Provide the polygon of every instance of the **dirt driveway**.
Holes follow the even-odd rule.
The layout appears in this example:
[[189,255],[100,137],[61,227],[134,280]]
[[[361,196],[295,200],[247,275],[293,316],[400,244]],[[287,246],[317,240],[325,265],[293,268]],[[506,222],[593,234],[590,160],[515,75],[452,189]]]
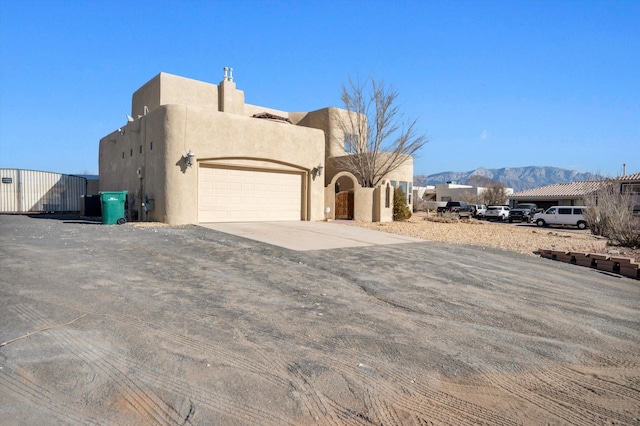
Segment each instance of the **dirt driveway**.
[[426,242],[311,251],[293,251],[195,226],[173,227],[105,226],[89,222],[0,215],[0,424],[74,424],[395,425],[640,424],[640,284],[636,281],[562,263],[494,249]]

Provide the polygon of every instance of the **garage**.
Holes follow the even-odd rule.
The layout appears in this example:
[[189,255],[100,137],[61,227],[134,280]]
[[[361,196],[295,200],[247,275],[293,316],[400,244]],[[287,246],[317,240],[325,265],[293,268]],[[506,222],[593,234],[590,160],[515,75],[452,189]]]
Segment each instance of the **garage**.
[[302,189],[303,177],[302,173],[238,168],[212,167],[200,166],[198,189],[198,206],[199,222],[242,222],[265,221],[298,221],[302,219]]

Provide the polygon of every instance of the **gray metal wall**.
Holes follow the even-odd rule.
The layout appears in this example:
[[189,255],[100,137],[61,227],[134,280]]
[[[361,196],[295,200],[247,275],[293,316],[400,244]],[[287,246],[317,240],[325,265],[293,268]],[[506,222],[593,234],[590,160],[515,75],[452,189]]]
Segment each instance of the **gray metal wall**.
[[17,169],[0,169],[0,176],[2,180],[0,184],[0,213],[54,212],[81,212],[81,197],[86,194],[87,182],[86,178],[58,173]]

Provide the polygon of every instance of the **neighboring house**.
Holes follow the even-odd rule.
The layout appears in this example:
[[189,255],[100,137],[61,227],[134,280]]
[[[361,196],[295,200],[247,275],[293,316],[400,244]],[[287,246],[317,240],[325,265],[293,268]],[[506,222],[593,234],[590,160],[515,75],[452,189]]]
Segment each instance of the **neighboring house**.
[[579,181],[574,182],[554,184],[515,193],[508,197],[513,205],[524,203],[535,203],[540,208],[546,209],[551,206],[572,206],[576,205],[580,206],[585,204],[585,198],[591,195],[599,189],[602,185],[603,181]]
[[361,188],[353,174],[338,168],[336,158],[345,155],[345,135],[341,132],[340,119],[347,111],[336,108],[326,108],[311,112],[288,112],[245,103],[244,92],[237,89],[229,69],[225,69],[223,81],[216,85],[160,72],[133,94],[131,114],[126,125],[101,139],[99,151],[100,191],[128,191],[128,207],[134,220],[158,221],[176,225],[203,222],[306,220],[314,221],[338,218],[351,218],[364,221],[392,221],[393,186],[410,186],[413,178],[413,161],[409,156],[405,164],[390,174],[375,188]]
[[514,193],[508,197],[514,204],[523,203],[536,203],[538,207],[546,209],[551,206],[557,205],[562,206],[585,205],[586,199],[591,196],[596,192],[605,184],[612,181],[620,185],[620,191],[630,191],[635,198],[634,209],[639,211],[640,207],[640,173],[620,176],[609,180],[585,181],[555,184]]
[[[478,187],[470,185],[464,185],[451,182],[443,184],[437,184],[432,186],[420,187],[415,188],[419,190],[414,192],[415,196],[426,202],[429,207],[434,208],[438,206],[444,206],[449,201],[467,201],[471,203],[480,198],[488,188],[484,187]],[[506,188],[505,192],[508,198],[513,192],[513,188]]]

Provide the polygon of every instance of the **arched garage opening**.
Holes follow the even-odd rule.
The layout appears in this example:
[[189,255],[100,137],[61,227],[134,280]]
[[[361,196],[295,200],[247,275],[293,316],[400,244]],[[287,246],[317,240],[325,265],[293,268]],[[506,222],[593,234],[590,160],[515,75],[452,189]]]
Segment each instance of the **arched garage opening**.
[[262,161],[237,161],[226,161],[235,164],[203,163],[199,167],[198,190],[198,222],[241,222],[264,221],[297,221],[306,219],[306,207],[308,198],[305,172],[294,168]]

